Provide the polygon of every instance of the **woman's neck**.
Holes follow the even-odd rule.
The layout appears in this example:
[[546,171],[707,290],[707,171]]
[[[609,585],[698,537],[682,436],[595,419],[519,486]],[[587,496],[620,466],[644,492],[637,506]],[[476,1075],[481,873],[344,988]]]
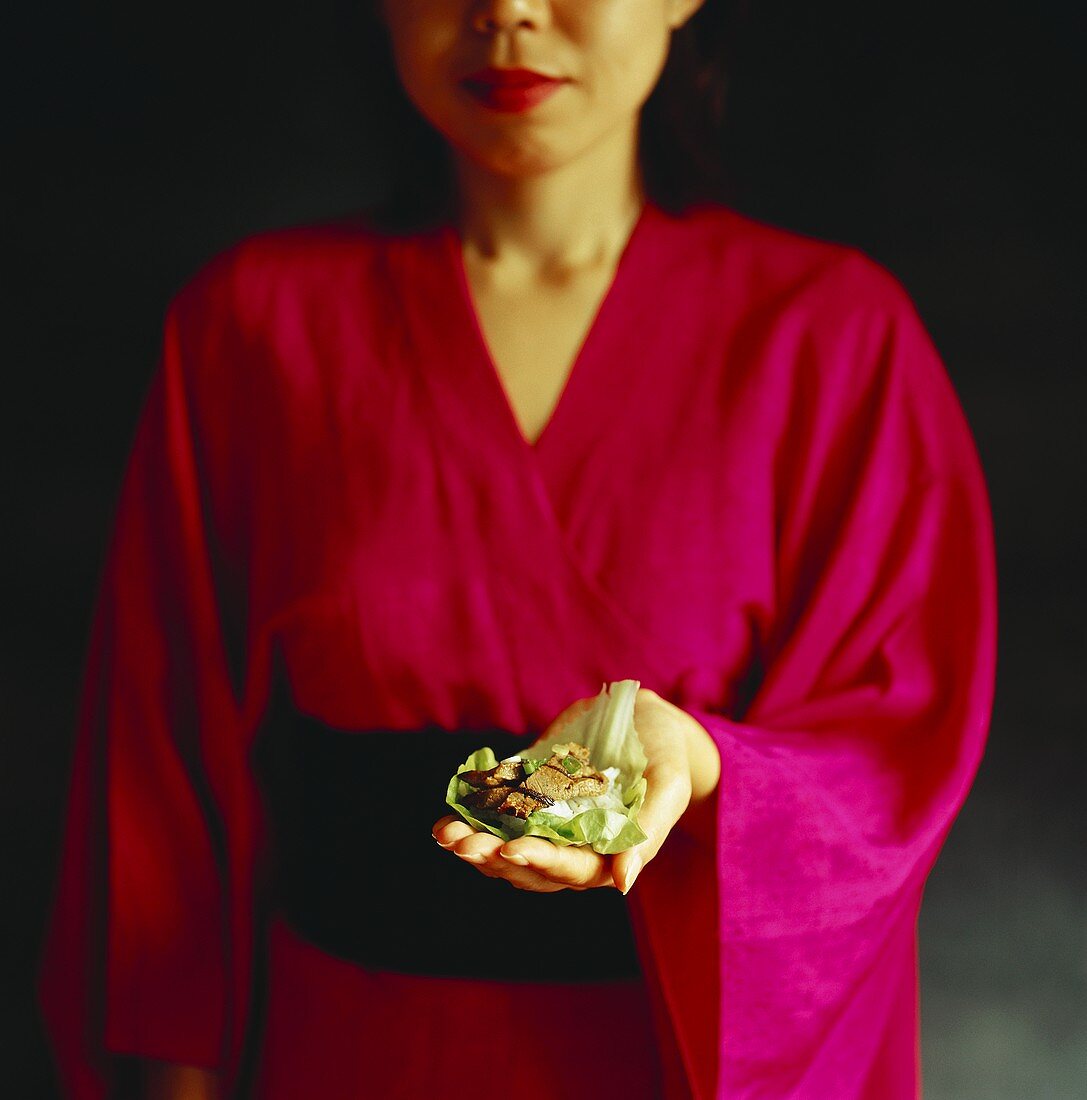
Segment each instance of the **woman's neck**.
[[637,162],[636,135],[621,135],[552,170],[522,175],[499,175],[471,161],[458,159],[455,169],[459,229],[467,257],[476,262],[521,273],[528,277],[556,279],[585,270],[613,265],[625,244],[647,198]]

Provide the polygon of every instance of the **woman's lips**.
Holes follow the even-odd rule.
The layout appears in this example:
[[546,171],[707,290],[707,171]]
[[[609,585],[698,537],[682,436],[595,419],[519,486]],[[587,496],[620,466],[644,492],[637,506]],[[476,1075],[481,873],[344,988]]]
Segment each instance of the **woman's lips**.
[[488,108],[505,112],[519,112],[527,110],[548,98],[567,82],[563,79],[549,77],[531,70],[519,69],[487,69],[472,74],[462,81],[463,86]]

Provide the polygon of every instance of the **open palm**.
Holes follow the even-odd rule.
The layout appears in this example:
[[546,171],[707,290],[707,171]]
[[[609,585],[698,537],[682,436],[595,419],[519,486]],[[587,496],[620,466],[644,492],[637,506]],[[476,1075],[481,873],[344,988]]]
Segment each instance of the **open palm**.
[[[563,846],[538,837],[523,837],[508,841],[474,829],[456,815],[448,815],[437,821],[431,830],[438,844],[471,864],[488,877],[503,878],[519,889],[541,892],[616,887],[626,894],[642,866],[654,857],[690,803],[692,789],[685,724],[695,720],[651,690],[639,689],[635,698],[634,719],[647,759],[645,800],[637,818],[648,839],[631,849],[611,856],[601,855],[587,846]],[[540,744],[561,739],[563,729],[595,703],[595,696],[577,700],[559,714],[535,743]]]

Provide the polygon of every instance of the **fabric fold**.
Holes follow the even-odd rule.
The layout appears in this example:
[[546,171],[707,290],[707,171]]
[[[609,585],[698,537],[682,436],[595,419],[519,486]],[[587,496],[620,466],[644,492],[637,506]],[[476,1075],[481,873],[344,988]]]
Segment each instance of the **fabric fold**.
[[[899,1037],[916,1034],[916,921],[925,880],[978,768],[988,728],[995,666],[995,565],[987,497],[979,464],[928,339],[908,312],[890,321],[877,383],[860,401],[866,412],[853,434],[834,437],[851,461],[827,481],[805,465],[783,528],[784,576],[811,580],[783,592],[788,629],[780,632],[761,687],[741,721],[698,705],[683,706],[711,735],[723,761],[716,803],[715,873],[707,865],[711,857],[684,838],[647,868],[635,888],[657,968],[686,1049],[695,1095],[740,1100],[784,1097],[871,1100],[915,1097],[919,1086],[917,1059],[904,1060]],[[682,995],[712,956],[719,970],[718,1004]],[[712,876],[717,897],[692,890],[691,881]],[[795,538],[794,523],[807,523],[806,538]],[[711,1042],[705,1019],[720,1021]],[[916,447],[918,434],[931,434],[924,448]],[[841,518],[824,525],[824,511]],[[951,431],[932,431],[940,419]]]
[[120,493],[96,600],[81,698],[68,808],[52,918],[44,945],[38,995],[67,1094],[80,1100],[110,1096],[117,1071],[116,1054],[213,1068],[229,1082],[238,1070],[249,1019],[254,956],[254,903],[260,840],[259,798],[246,758],[252,723],[233,683],[221,602],[222,576],[209,547],[206,487],[198,467],[184,338],[196,338],[200,329],[182,324],[183,302],[175,299],[167,314],[160,362],[147,391]]

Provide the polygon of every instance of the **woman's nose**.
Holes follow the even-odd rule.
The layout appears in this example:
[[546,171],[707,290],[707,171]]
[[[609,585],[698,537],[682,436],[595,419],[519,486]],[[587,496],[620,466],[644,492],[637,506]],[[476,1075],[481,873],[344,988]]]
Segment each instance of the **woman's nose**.
[[549,8],[550,0],[480,0],[474,6],[472,14],[472,25],[478,32],[491,33],[497,31],[508,31],[525,27],[536,27],[546,20]]

